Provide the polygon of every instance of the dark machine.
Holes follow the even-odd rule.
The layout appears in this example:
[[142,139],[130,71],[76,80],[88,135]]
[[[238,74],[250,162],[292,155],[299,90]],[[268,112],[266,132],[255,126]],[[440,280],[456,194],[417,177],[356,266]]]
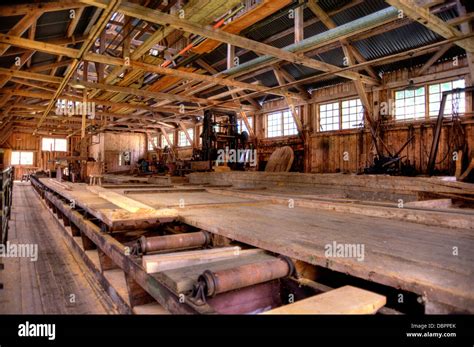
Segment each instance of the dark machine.
[[[237,117],[235,113],[229,113],[217,112],[206,110],[204,115],[203,124],[203,130],[200,136],[202,139],[202,149],[194,154],[197,160],[209,162],[211,167],[211,162],[219,160],[219,164],[221,164],[220,155],[225,152],[229,153],[232,149],[236,152],[243,149],[253,149],[253,144],[249,143],[249,134],[245,131],[239,134],[237,126]],[[224,164],[235,170],[243,170],[246,163],[239,160],[235,161],[227,160]]]

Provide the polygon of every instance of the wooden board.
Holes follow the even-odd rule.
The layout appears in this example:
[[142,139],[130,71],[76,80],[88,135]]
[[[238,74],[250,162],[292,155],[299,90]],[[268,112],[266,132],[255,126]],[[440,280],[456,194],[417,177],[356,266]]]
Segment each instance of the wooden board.
[[350,286],[345,286],[340,288],[332,290],[328,292],[310,297],[263,313],[265,314],[373,314],[386,304],[386,297],[366,290]]
[[[59,194],[76,206],[83,209],[93,216],[99,219],[113,230],[119,230],[133,227],[140,228],[144,228],[151,227],[158,224],[175,220],[178,215],[177,211],[174,209],[161,208],[158,210],[152,210],[140,211],[140,213],[133,213],[121,208],[115,204],[87,190],[88,185],[81,183],[72,184],[68,182],[69,191],[58,185],[53,183],[47,178],[39,178],[38,181],[53,191]],[[35,184],[34,180],[32,183]]]
[[[474,312],[474,256],[471,251],[474,247],[474,237],[471,232],[465,229],[455,229],[432,226],[428,228],[420,224],[347,213],[343,213],[300,207],[289,208],[283,205],[264,205],[257,208],[242,206],[236,206],[220,209],[220,214],[208,209],[193,209],[180,212],[180,220],[196,227],[257,247],[337,271],[416,293],[425,297]],[[355,257],[327,257],[325,251],[326,247],[335,243],[345,245],[364,245],[364,258],[359,260]]]
[[[471,251],[474,247],[474,238],[468,224],[473,217],[472,211],[455,209],[398,208],[382,205],[390,202],[379,203],[358,201],[353,199],[334,199],[309,196],[312,191],[304,186],[288,186],[277,188],[268,188],[257,193],[246,190],[242,192],[228,191],[229,196],[217,195],[210,189],[206,192],[186,192],[180,191],[155,194],[136,194],[133,198],[156,209],[159,214],[174,209],[177,220],[196,227],[249,245],[354,276],[422,295],[429,301],[440,302],[465,311],[474,312],[474,272],[474,257]],[[65,196],[75,196],[81,204],[87,205],[93,214],[116,218],[122,221],[126,218],[133,224],[143,217],[118,208],[109,202],[75,185],[71,185],[72,191],[67,191],[51,185],[54,190]],[[353,257],[327,257],[324,248],[333,243],[364,246],[364,260],[359,260]],[[458,183],[438,180],[426,180],[424,190],[438,184],[442,189],[459,189]],[[189,194],[184,208],[166,209],[168,202],[179,201],[183,194]],[[284,180],[287,174],[271,174],[276,181]],[[337,184],[332,174],[328,176],[329,186]],[[400,183],[398,177],[396,182],[389,179],[383,185]],[[427,227],[429,216],[438,218]],[[444,219],[457,222],[451,225],[442,223]],[[285,194],[274,193],[281,188],[287,189]],[[295,201],[292,209],[288,203],[289,198]],[[411,218],[418,223],[409,222]]]
[[[0,292],[0,314],[111,314],[118,313],[116,308],[106,299],[107,295],[101,288],[97,280],[88,273],[88,269],[83,261],[73,255],[65,242],[61,228],[44,206],[32,189],[30,184],[15,182],[13,190],[13,207],[9,239],[12,244],[30,244],[38,246],[37,261],[33,261],[27,257],[0,258],[5,267],[0,274],[4,287]],[[70,301],[70,294],[74,294],[75,302]]]
[[223,247],[221,248],[216,248],[204,250],[183,251],[151,255],[144,255],[142,258],[142,265],[147,273],[153,273],[195,265],[205,263],[216,261],[223,259],[238,257],[241,252],[241,247]]
[[140,202],[130,198],[122,195],[113,191],[109,191],[106,189],[99,186],[86,186],[87,190],[95,194],[98,194],[100,198],[102,198],[116,205],[125,210],[133,213],[142,212],[152,212],[156,210],[152,207],[144,204]]

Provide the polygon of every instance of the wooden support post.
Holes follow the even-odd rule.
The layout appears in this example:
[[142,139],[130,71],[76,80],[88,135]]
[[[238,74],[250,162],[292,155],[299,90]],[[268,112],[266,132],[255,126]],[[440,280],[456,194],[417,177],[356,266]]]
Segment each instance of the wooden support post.
[[294,14],[294,43],[298,43],[304,39],[304,15],[303,11],[304,9],[303,4],[305,3],[301,0],[299,2],[299,6],[295,9]]
[[231,45],[232,44],[227,44],[227,69],[234,67],[235,63],[234,58],[235,60],[235,46]]
[[77,237],[81,236],[81,234],[80,230],[75,224],[71,223],[70,222],[71,233],[73,237]]
[[81,231],[81,236],[83,247],[85,251],[89,250],[93,250],[97,249],[97,247],[94,243],[89,237],[85,235],[85,233]]
[[181,129],[185,134],[186,137],[191,146],[195,147],[194,146],[194,142],[189,133],[188,130],[182,121],[180,121],[178,122]]
[[149,294],[129,275],[125,271],[125,278],[129,297],[130,305],[132,308],[136,306],[143,305],[150,303],[156,302],[156,300]]
[[105,271],[119,268],[113,261],[110,257],[109,257],[99,248],[97,248],[98,252],[98,254],[101,270],[102,274]]

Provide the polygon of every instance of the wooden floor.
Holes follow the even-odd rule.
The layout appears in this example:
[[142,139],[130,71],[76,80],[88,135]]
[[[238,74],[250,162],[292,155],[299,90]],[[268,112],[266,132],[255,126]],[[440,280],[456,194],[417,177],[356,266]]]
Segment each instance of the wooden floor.
[[76,259],[63,241],[63,235],[56,221],[42,203],[29,183],[14,183],[13,209],[10,223],[9,240],[10,244],[38,244],[38,259],[34,262],[29,258],[4,258],[0,260],[4,265],[4,270],[0,270],[0,281],[4,287],[0,292],[0,314],[102,314],[117,313],[105,293],[91,276],[80,259]]
[[[176,193],[168,188],[161,192],[157,189],[147,193],[143,189],[111,190],[141,204],[149,206],[155,213],[166,210],[187,224],[260,248],[371,281],[416,293],[432,303],[440,303],[454,307],[460,312],[466,311],[474,312],[474,234],[472,230],[472,213],[463,209],[454,209],[434,211],[407,208],[399,209],[392,202],[392,207],[380,206],[368,206],[352,201],[344,203],[323,203],[326,198],[317,195],[309,196],[307,192],[294,192],[295,208],[288,207],[288,195],[268,188],[263,199],[259,190],[232,191],[232,188],[222,188],[219,194],[215,188],[195,187],[195,192],[178,187]],[[99,197],[82,184],[69,184],[66,190],[44,177],[42,182],[60,194],[74,198],[77,205],[87,206],[89,212],[97,216],[109,211],[117,212],[122,210],[107,199],[107,193]],[[364,259],[333,257],[325,257],[325,246],[334,243],[363,245],[365,249]],[[122,211],[119,215],[130,220],[141,218],[141,214]],[[463,228],[453,228],[442,222],[452,220],[469,227]],[[410,221],[412,217],[420,218],[417,223]],[[422,224],[420,220],[431,223],[431,225]],[[440,222],[429,221],[431,217]],[[283,199],[284,203],[278,202],[278,198]]]

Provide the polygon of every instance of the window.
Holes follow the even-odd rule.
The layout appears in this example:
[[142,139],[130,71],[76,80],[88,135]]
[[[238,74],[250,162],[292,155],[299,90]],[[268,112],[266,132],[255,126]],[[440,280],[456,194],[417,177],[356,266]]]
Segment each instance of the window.
[[156,135],[152,136],[150,136],[148,142],[148,150],[151,151],[155,150],[156,147],[158,147],[158,136]]
[[[190,143],[184,131],[182,130],[181,129],[178,133],[178,146],[181,147],[191,146],[193,144],[191,143]],[[186,130],[192,140],[194,137],[194,129],[190,128]]]
[[[298,133],[295,121],[294,120],[292,113],[289,111],[284,111],[283,114],[283,136],[286,136],[295,135]],[[298,113],[297,110],[296,113]]]
[[166,146],[170,147],[173,146],[174,142],[174,133],[167,133],[167,135],[169,138],[171,142],[172,143],[168,143],[164,135],[161,135],[161,148],[165,148]]
[[298,134],[297,128],[292,115],[291,111],[287,110],[267,114],[267,128],[266,130],[268,138],[274,137],[289,136]]
[[[436,84],[429,85],[429,113],[430,117],[437,117],[438,115],[443,92],[452,90],[458,88],[465,88],[465,83],[464,79],[459,79],[461,80],[452,81]],[[451,94],[447,96],[445,108],[444,113],[446,115],[451,115],[456,112],[461,113],[465,113],[465,92],[455,94]]]
[[415,89],[408,89],[395,92],[395,120],[401,120],[418,119],[425,118],[425,87],[420,87]]
[[[242,118],[237,121],[237,130],[240,134],[241,133],[244,131],[247,131],[245,132],[249,133],[249,131],[243,119]],[[247,119],[250,126],[251,127],[253,128],[253,118],[248,116]]]
[[33,165],[34,152],[30,151],[12,151],[11,158],[11,165]]
[[281,115],[281,113],[272,113],[267,115],[267,137],[271,138],[272,137],[276,137],[281,136],[282,132]]
[[342,115],[342,129],[350,129],[357,128],[361,127],[364,123],[364,109],[360,99],[354,99],[342,101],[341,105]]
[[66,152],[67,150],[67,139],[53,138],[42,138],[42,151],[49,151]]
[[339,120],[340,116],[339,111],[339,102],[334,102],[336,103],[323,104],[319,106],[320,126],[320,131],[327,131],[338,130],[340,129],[339,124]]

